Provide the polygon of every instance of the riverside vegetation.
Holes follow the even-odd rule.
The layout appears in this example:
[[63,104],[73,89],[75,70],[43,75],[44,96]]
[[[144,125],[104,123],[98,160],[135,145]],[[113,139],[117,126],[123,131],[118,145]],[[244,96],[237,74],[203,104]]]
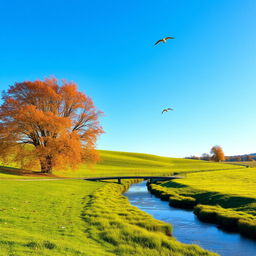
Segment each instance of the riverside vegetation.
[[185,179],[178,180],[149,185],[150,191],[163,199],[161,200],[168,200],[171,206],[177,207],[194,209],[194,212],[200,220],[208,222],[216,223],[223,228],[239,232],[242,234],[250,237],[256,239],[256,188],[255,184],[256,176],[256,168],[242,168],[242,169],[210,171],[202,173],[187,173]]
[[[160,221],[155,220],[149,215],[130,205],[127,198],[122,195],[129,182],[125,182],[121,185],[110,182],[91,182],[80,180],[42,180],[36,177],[32,181],[31,176],[24,176],[13,173],[8,173],[8,168],[4,168],[0,174],[0,186],[1,190],[0,209],[0,256],[55,255],[134,255],[217,255],[194,245],[186,245],[176,241],[171,235],[171,226]],[[60,175],[68,177],[132,175],[136,174],[168,175],[176,172],[205,171],[210,170],[214,173],[220,172],[215,170],[227,169],[228,173],[233,171],[234,166],[230,165],[191,160],[169,158],[143,154],[106,151],[100,151],[102,160],[92,171],[83,164],[79,170],[62,172]],[[19,167],[12,163],[12,167]],[[26,177],[31,179],[25,181]]]

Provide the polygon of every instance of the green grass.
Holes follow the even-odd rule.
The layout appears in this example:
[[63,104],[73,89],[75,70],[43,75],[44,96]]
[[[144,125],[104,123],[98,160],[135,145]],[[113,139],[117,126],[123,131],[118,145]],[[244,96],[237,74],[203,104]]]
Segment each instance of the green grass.
[[256,168],[242,168],[244,169],[221,170],[214,172],[190,173],[186,174],[186,178],[179,180],[175,181],[175,183],[187,186],[192,188],[197,189],[203,190],[211,192],[216,192],[233,196],[247,197],[256,199]]
[[160,185],[151,184],[150,188],[153,193],[165,200],[169,200],[170,205],[177,207],[188,208],[194,208],[194,211],[201,220],[216,223],[225,228],[232,229],[241,233],[252,237],[256,240],[256,168],[242,168],[244,169],[225,170],[191,173],[186,173],[186,178],[173,181],[164,182]]
[[0,256],[19,255],[82,255],[86,251],[87,255],[108,255],[105,248],[88,237],[87,231],[85,232],[86,226],[80,215],[88,199],[88,195],[94,193],[98,188],[102,186],[100,183],[93,183],[82,181],[75,181],[71,180],[67,181],[2,181],[0,183],[1,190],[0,213]]
[[[193,160],[177,158],[164,157],[147,154],[124,152],[110,151],[100,150],[100,161],[90,169],[86,164],[82,164],[75,169],[76,170],[55,171],[54,175],[66,177],[89,177],[112,176],[139,175],[169,175],[178,172],[204,171],[211,170],[231,169],[236,168],[243,168],[241,167],[234,167],[234,165],[222,163],[217,163],[197,160]],[[31,176],[21,176],[13,175],[4,170],[0,168],[0,178],[31,178]],[[16,168],[20,167],[17,164],[13,163],[9,165]]]
[[228,164],[239,165],[244,166],[248,166],[252,168],[256,167],[256,161],[254,160],[252,161],[248,161],[234,162],[224,162]]
[[78,180],[30,181],[1,180],[0,223],[0,256],[55,255],[65,255],[70,256],[75,255],[98,256],[105,255],[169,255],[170,251],[175,255],[213,255],[195,246],[184,245],[170,238],[171,228],[168,224],[155,220],[149,215],[130,205],[127,199],[120,194],[125,188],[121,185],[112,183],[94,182],[89,182]]
[[[171,255],[208,255],[208,252],[201,249],[198,246],[181,244],[171,237],[171,225],[162,222],[154,220],[151,216],[146,213],[142,212],[137,208],[130,205],[127,198],[119,194],[123,188],[116,184],[108,184],[96,192],[88,203],[89,207],[88,206],[84,212],[84,218],[90,228],[89,231],[94,239],[99,242],[106,241],[111,247],[115,255]],[[107,196],[111,193],[111,197]]]
[[[153,219],[147,214],[130,205],[127,199],[121,195],[123,189],[122,185],[105,182],[88,182],[80,180],[56,180],[52,181],[42,180],[23,181],[19,179],[33,178],[29,176],[16,175],[15,172],[7,172],[12,169],[1,167],[0,172],[0,256],[52,255],[66,255],[70,256],[75,255],[97,256],[112,255],[171,255],[177,256],[186,255],[213,255],[195,246],[181,244],[170,237],[171,227],[164,223]],[[144,154],[107,151],[100,151],[102,161],[96,165],[93,170],[83,165],[76,171],[63,171],[55,174],[68,177],[132,175],[166,175],[176,172],[206,171],[211,169],[213,173],[222,172],[219,170],[233,168],[235,166],[218,163],[212,163],[201,161],[162,157]]]
[[72,177],[114,176],[137,175],[155,175],[160,174],[169,175],[178,172],[186,172],[202,170],[210,170],[231,169],[235,168],[234,165],[230,165],[222,163],[216,163],[196,160],[192,160],[177,158],[164,157],[147,154],[137,153],[122,152],[112,151],[106,151],[100,150],[100,155],[101,161],[95,166],[91,169],[83,163],[76,171],[67,170],[69,171],[56,172],[56,174],[63,176]]

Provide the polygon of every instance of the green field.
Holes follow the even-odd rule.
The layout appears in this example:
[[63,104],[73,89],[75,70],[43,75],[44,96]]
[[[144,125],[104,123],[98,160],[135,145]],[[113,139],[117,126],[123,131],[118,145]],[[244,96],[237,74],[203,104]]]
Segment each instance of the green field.
[[[0,207],[0,256],[55,255],[65,255],[69,256],[76,255],[153,255],[169,255],[170,250],[173,256],[190,255],[213,255],[195,246],[181,244],[169,236],[171,229],[169,225],[153,219],[147,214],[130,205],[127,199],[120,194],[124,189],[123,185],[107,182],[88,182],[80,180],[56,180],[50,181],[41,179],[27,180],[20,180],[31,176],[14,175],[16,173],[8,174],[8,169],[4,168],[0,174],[0,188],[1,192]],[[128,175],[139,174],[170,174],[176,172],[188,172],[201,170],[204,176],[208,170],[215,174],[222,172],[221,169],[227,169],[227,173],[235,173],[232,165],[192,160],[169,158],[143,154],[106,151],[101,151],[101,162],[93,170],[83,165],[76,171],[63,171],[58,175],[71,177]],[[188,178],[193,174],[187,173]],[[244,168],[245,172],[249,170]]]

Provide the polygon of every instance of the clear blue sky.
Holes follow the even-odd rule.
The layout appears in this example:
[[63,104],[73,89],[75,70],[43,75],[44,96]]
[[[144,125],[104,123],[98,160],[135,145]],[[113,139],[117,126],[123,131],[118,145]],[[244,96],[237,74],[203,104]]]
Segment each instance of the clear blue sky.
[[[75,0],[11,1],[4,0],[0,1],[0,89],[4,90],[16,81],[42,79],[50,75],[77,82],[80,89],[92,97],[97,107],[106,113],[101,120],[106,133],[98,140],[98,148],[103,149],[150,153],[169,156],[181,157],[208,152],[214,144],[221,145],[227,155],[256,152],[256,24],[256,0],[159,0],[99,1]],[[154,46],[155,41],[166,36],[175,36],[175,40]],[[173,107],[175,111],[161,115],[161,110],[166,107]]]

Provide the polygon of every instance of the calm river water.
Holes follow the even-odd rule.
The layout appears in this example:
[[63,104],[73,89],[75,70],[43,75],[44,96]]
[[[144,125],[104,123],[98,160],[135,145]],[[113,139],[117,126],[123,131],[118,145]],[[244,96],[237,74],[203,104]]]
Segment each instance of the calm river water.
[[172,224],[173,228],[173,236],[179,241],[184,243],[200,245],[203,248],[217,253],[223,256],[256,256],[256,241],[242,237],[241,235],[234,233],[228,233],[219,229],[213,224],[204,223],[198,220],[192,211],[174,208],[169,206],[168,202],[161,200],[147,191],[146,182],[135,184],[134,183],[124,195],[128,198],[131,204],[148,213],[156,219]]

